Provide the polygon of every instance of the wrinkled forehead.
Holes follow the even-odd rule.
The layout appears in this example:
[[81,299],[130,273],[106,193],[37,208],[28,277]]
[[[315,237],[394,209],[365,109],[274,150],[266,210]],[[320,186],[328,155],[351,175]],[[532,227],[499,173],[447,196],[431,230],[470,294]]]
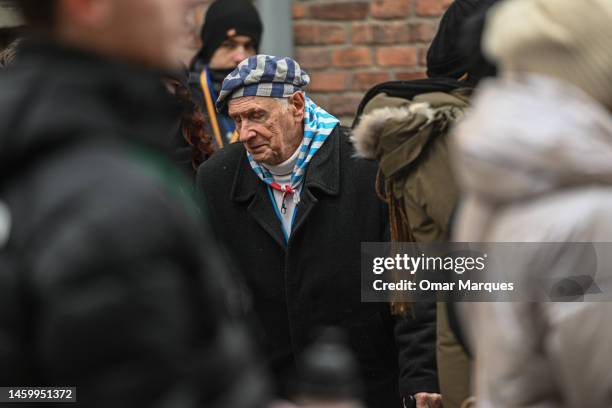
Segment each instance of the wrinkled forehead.
[[231,99],[228,104],[228,113],[230,116],[239,115],[250,111],[257,110],[271,111],[276,109],[280,109],[280,105],[271,97],[252,96],[245,96],[247,97],[242,97]]

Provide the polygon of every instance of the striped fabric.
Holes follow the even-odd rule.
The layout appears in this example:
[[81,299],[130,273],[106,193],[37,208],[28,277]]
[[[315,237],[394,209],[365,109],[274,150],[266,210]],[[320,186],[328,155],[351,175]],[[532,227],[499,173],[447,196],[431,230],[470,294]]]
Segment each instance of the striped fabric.
[[308,166],[313,157],[325,142],[334,129],[339,124],[339,120],[321,108],[316,105],[313,101],[306,97],[305,115],[304,122],[304,138],[300,148],[300,152],[291,177],[291,184],[282,186],[274,182],[273,175],[264,167],[254,160],[252,156],[247,152],[248,159],[253,170],[259,178],[272,188],[283,193],[283,203],[286,196],[292,195],[295,204],[299,203],[299,189],[303,181]]
[[227,104],[230,99],[246,96],[257,96],[281,98],[285,98],[302,89],[310,83],[310,78],[306,72],[302,70],[298,63],[289,57],[278,57],[266,55],[255,55],[241,62],[236,69],[225,78],[216,105],[218,112],[224,113],[227,108]]

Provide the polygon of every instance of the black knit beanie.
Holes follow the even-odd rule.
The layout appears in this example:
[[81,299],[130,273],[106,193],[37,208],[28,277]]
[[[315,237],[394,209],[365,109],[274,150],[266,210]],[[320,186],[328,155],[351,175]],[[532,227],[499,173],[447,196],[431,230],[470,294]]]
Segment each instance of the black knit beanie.
[[232,29],[236,30],[236,35],[241,35],[249,37],[252,41],[257,52],[263,31],[263,26],[258,12],[250,0],[217,0],[211,4],[206,13],[205,20],[201,33],[202,47],[194,59],[193,65],[196,61],[204,64],[208,64],[213,54],[227,38],[227,32]]
[[[472,17],[480,15],[483,20],[485,12],[499,0],[456,0],[447,10],[442,19],[437,33],[428,51],[427,58],[427,75],[432,78],[437,77],[454,78],[458,79],[473,68],[473,59],[466,57],[465,51],[469,48],[473,51],[480,52],[480,43],[473,47],[468,47],[463,37],[465,33],[464,24]],[[472,36],[471,39],[479,41],[478,36]]]

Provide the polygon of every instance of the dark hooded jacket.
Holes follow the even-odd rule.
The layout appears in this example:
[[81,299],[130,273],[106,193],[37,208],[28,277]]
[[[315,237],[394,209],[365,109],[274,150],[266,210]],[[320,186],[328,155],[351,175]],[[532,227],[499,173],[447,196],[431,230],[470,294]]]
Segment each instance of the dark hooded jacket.
[[165,154],[177,109],[167,104],[160,75],[55,45],[25,45],[19,62],[0,75],[0,170],[0,208],[0,384],[7,386],[76,386],[80,405],[89,407],[182,406],[257,407],[262,399],[261,375],[252,366],[252,354],[243,330],[232,318],[223,295],[226,268],[201,220],[201,215],[181,186],[184,182]]

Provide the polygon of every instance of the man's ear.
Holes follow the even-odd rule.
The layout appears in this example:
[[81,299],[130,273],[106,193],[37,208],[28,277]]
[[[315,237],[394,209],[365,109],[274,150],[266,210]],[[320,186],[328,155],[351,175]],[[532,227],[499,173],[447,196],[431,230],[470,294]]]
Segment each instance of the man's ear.
[[301,91],[297,91],[291,95],[288,99],[292,109],[291,110],[296,122],[300,123],[303,121],[305,114],[305,94]]

